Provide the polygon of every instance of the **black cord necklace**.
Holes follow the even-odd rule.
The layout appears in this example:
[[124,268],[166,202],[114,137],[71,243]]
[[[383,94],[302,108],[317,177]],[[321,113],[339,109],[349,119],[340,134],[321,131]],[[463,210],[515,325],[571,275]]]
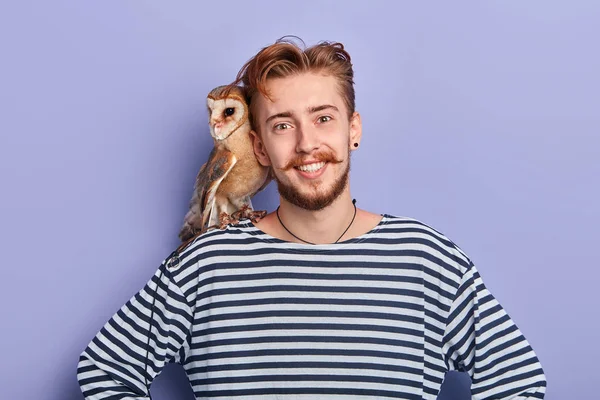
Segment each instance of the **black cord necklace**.
[[[276,212],[277,217],[282,227],[291,235],[297,239],[305,243],[314,245],[316,244],[302,239],[297,236],[290,231],[283,223],[279,215],[279,207],[278,205]],[[334,243],[338,243],[338,242],[344,235],[352,225],[354,221],[356,216],[357,210],[355,203],[356,203],[356,199],[353,199],[352,201],[354,208],[354,213],[351,221],[347,228],[344,231],[340,236]]]

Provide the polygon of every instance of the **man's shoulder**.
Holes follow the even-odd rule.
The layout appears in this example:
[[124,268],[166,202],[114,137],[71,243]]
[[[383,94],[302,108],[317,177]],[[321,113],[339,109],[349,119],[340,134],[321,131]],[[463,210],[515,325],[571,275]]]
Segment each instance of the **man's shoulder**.
[[228,225],[222,229],[212,229],[197,236],[188,242],[180,244],[165,261],[167,265],[171,270],[180,269],[184,269],[192,264],[196,264],[199,259],[208,255],[212,252],[217,252],[222,254],[229,249],[234,250],[239,248],[239,246],[255,243],[260,240],[257,236],[256,229],[252,229],[252,224],[243,223]]
[[436,227],[429,223],[417,218],[408,216],[401,216],[390,214],[383,214],[384,229],[380,231],[384,234],[394,234],[400,237],[408,237],[420,239],[429,245],[435,247],[448,253],[454,258],[460,259],[462,265],[471,262],[466,254],[452,239]]
[[382,214],[383,218],[382,223],[387,231],[406,232],[412,232],[434,237],[444,241],[451,242],[449,238],[443,233],[432,225],[418,218],[385,213],[386,214]]

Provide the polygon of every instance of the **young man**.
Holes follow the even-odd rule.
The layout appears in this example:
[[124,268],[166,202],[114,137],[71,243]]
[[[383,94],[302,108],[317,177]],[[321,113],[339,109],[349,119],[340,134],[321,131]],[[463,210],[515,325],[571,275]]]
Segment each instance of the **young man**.
[[547,382],[535,353],[512,320],[486,288],[472,261],[450,240],[430,227],[413,219],[374,214],[355,207],[348,183],[351,152],[361,147],[361,118],[354,108],[353,72],[348,52],[339,44],[323,43],[304,50],[290,43],[280,41],[262,50],[241,69],[237,82],[247,87],[251,110],[255,153],[259,161],[273,170],[280,194],[280,208],[255,224],[249,220],[201,235],[180,252],[165,260],[150,282],[115,314],[81,354],[77,375],[84,395],[90,399],[149,399],[149,386],[167,362],[182,363],[197,399],[436,399],[447,370],[463,370],[471,375],[473,399],[543,399]]

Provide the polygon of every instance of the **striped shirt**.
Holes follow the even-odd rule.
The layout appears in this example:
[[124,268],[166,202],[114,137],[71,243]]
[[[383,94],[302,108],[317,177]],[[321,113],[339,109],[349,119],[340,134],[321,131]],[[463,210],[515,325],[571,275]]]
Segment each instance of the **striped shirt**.
[[364,235],[336,244],[312,245],[287,242],[268,235],[247,221],[203,234],[179,253],[164,260],[152,278],[100,330],[80,356],[77,377],[85,399],[148,399],[149,385],[168,362],[182,364],[197,399],[279,399],[436,399],[447,370],[462,370],[472,377],[472,399],[543,399],[547,382],[538,358],[525,337],[484,284],[474,264],[457,245],[431,227],[413,219],[385,214],[379,224]]

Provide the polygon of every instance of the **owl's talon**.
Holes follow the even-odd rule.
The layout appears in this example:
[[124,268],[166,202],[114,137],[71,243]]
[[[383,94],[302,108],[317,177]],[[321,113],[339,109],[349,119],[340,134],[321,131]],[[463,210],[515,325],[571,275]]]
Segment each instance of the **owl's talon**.
[[262,210],[258,211],[254,211],[250,212],[248,217],[251,221],[255,223],[259,221],[259,220],[263,218],[267,215],[267,211],[265,210]]
[[232,217],[239,221],[239,220],[244,219],[249,219],[255,223],[266,216],[267,212],[266,210],[252,210],[246,203],[237,211],[232,214]]
[[231,223],[232,223],[232,217],[228,214],[226,212],[222,212],[219,217],[219,221],[220,223],[219,228],[221,229],[225,229],[225,227]]
[[229,225],[235,225],[240,223],[240,220],[249,219],[255,223],[266,216],[267,212],[266,210],[253,210],[247,205],[243,205],[240,209],[234,212],[230,215],[223,211],[219,216],[219,223],[217,227],[222,230],[226,228]]

